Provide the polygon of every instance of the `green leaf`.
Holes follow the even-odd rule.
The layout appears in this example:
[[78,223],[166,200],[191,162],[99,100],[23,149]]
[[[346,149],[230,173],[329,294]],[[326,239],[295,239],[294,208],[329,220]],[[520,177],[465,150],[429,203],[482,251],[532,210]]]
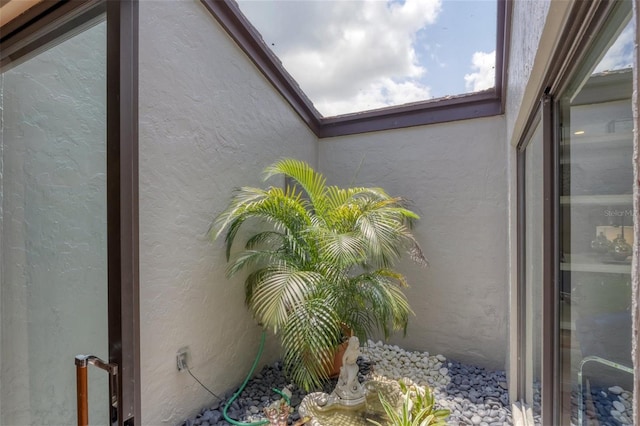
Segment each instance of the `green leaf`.
[[248,301],[250,307],[264,326],[273,328],[275,332],[286,323],[293,308],[306,300],[324,280],[322,275],[314,272],[291,269],[282,263],[275,266],[264,269],[264,273],[260,277],[260,282],[253,288],[251,297]]
[[324,296],[318,295],[315,297],[307,299],[293,308],[282,334],[282,343],[284,351],[283,360],[286,374],[291,377],[293,381],[307,391],[314,388],[321,387],[323,381],[328,378],[327,373],[332,365],[335,351],[341,340],[341,331],[339,325],[339,319],[331,306],[326,304]]
[[425,388],[415,385],[407,385],[402,379],[398,382],[403,395],[403,401],[402,406],[398,409],[394,406],[381,394],[379,394],[380,401],[389,419],[389,424],[393,426],[433,426],[446,425],[445,419],[449,416],[450,410],[433,410],[434,398],[430,388],[426,387]]
[[[213,240],[224,235],[228,278],[245,272],[245,302],[261,325],[271,328],[280,336],[284,352],[286,369],[296,383],[306,388],[317,386],[326,376],[326,367],[340,339],[340,325],[346,325],[363,341],[379,329],[387,338],[392,330],[406,330],[411,310],[402,290],[407,284],[404,276],[392,268],[403,253],[408,251],[414,260],[427,264],[411,229],[411,223],[419,217],[407,208],[407,200],[390,196],[381,188],[327,186],[325,177],[306,163],[295,159],[283,159],[265,169],[265,179],[277,176],[290,178],[284,189],[281,184],[265,188],[243,187],[235,190],[228,205],[214,220],[209,231]],[[240,238],[246,238],[244,248],[233,253]]]

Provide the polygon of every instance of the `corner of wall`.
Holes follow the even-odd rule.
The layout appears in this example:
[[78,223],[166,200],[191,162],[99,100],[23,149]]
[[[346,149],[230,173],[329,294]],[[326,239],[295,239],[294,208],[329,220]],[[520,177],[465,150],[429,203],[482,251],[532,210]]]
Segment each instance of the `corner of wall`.
[[[282,156],[292,156],[312,163],[317,162],[317,138],[199,2],[172,2],[142,1],[140,5],[139,93],[140,197],[140,259],[142,420],[143,424],[179,424],[212,402],[212,398],[191,376],[176,370],[176,351],[185,344],[191,348],[193,373],[215,392],[220,394],[240,384],[256,355],[261,330],[245,307],[242,279],[228,281],[225,276],[224,242],[211,242],[207,232],[213,218],[224,208],[235,187],[260,184],[261,172],[269,164]],[[278,355],[278,342],[270,337],[262,362],[272,362]]]

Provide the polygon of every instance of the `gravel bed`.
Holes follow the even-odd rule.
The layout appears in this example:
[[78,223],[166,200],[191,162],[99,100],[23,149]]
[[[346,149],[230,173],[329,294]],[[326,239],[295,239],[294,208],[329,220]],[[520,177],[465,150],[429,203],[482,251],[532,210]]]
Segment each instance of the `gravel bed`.
[[[369,374],[380,375],[392,379],[409,378],[419,385],[428,385],[433,389],[438,407],[452,410],[447,423],[454,425],[509,426],[513,424],[508,401],[506,377],[504,371],[488,371],[482,368],[450,360],[441,355],[431,355],[426,352],[410,352],[397,347],[369,341],[367,346],[361,348],[362,355],[358,362],[361,368],[362,380]],[[247,385],[240,397],[232,403],[228,412],[231,418],[241,421],[255,421],[263,419],[262,410],[281,398],[270,389],[282,389],[288,386],[292,393],[291,403],[293,408],[289,424],[299,420],[297,408],[306,393],[287,382],[283,375],[281,363],[277,362],[273,365],[264,367]],[[235,389],[222,396],[223,401],[216,401],[194,418],[185,420],[181,426],[225,426],[230,424],[222,418],[222,409],[227,400],[234,394]],[[322,391],[330,393],[335,386],[335,380],[328,383]]]
[[[584,417],[583,421],[590,425],[611,426],[631,426],[633,422],[632,419],[632,406],[633,396],[632,392],[627,391],[619,386],[614,386],[606,388],[594,386],[589,389],[584,391],[583,408],[584,406]],[[577,388],[572,391],[572,423],[578,425],[578,411],[579,389]]]

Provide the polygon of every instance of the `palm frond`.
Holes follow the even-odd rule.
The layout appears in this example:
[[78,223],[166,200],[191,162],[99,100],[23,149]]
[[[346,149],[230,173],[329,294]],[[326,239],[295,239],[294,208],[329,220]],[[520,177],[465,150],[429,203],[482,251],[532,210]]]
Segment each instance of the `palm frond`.
[[[387,269],[381,269],[373,272],[360,274],[350,280],[349,285],[354,290],[350,290],[359,297],[359,307],[369,317],[371,322],[384,333],[386,339],[390,334],[391,330],[406,330],[409,318],[413,313],[405,296],[400,287],[407,286],[403,275]],[[348,303],[340,304],[340,312],[349,309],[349,305],[354,306],[352,298]]]
[[365,242],[356,232],[339,233],[323,228],[312,228],[319,250],[322,254],[322,259],[329,264],[336,266],[341,269],[350,267],[361,263],[366,260],[366,247]]
[[405,229],[404,225],[393,218],[381,215],[377,213],[370,212],[360,216],[356,224],[363,237],[366,242],[369,259],[375,266],[390,267],[400,257],[402,244],[402,236]]
[[334,209],[341,205],[349,204],[358,199],[381,200],[390,199],[389,195],[381,188],[361,187],[342,188],[335,186],[331,186],[326,189],[330,207]]
[[295,179],[296,183],[302,187],[309,198],[312,209],[322,216],[326,208],[327,201],[326,198],[326,180],[323,175],[317,172],[306,163],[302,161],[288,158],[279,161],[270,166],[265,169],[265,180],[275,175],[284,175]]
[[213,239],[217,239],[230,224],[233,221],[239,216],[239,211],[244,209],[253,202],[257,202],[265,196],[265,191],[257,188],[243,187],[235,190],[231,201],[226,209],[216,217],[210,229],[210,233]]
[[253,286],[248,304],[262,324],[273,329],[276,333],[287,321],[293,307],[303,303],[324,281],[324,277],[320,274],[310,271],[303,271],[291,268],[284,264],[277,265],[263,269],[259,281]]
[[282,338],[282,344],[284,351],[283,360],[286,374],[296,383],[307,391],[321,386],[323,381],[327,379],[327,374],[333,361],[335,349],[340,342],[341,332],[339,325],[340,319],[330,305],[322,295],[316,295],[295,306],[283,331]]
[[248,239],[245,245],[245,250],[249,251],[254,250],[266,251],[278,259],[285,260],[289,263],[297,265],[299,269],[304,269],[304,265],[308,260],[309,251],[314,251],[312,247],[307,246],[304,238],[301,239],[299,235],[287,232],[286,233],[274,231],[264,231],[256,234]]
[[265,231],[259,232],[249,238],[245,244],[245,249],[250,250],[263,246],[270,247],[278,247],[284,244],[284,240],[286,240],[287,236],[281,232],[269,230]]
[[244,250],[233,257],[229,262],[226,272],[227,278],[231,278],[243,269],[260,269],[283,260],[277,251],[261,250]]
[[311,223],[307,211],[299,198],[288,197],[282,189],[273,187],[266,190],[249,187],[243,187],[236,191],[228,207],[216,218],[212,227],[212,238],[217,238],[227,229],[225,237],[227,259],[229,259],[233,243],[241,226],[249,219],[260,220],[267,222],[276,230],[294,234]]
[[391,267],[401,255],[401,249],[405,248],[412,254],[414,259],[423,265],[427,263],[418,244],[408,226],[410,219],[418,216],[402,207],[397,207],[402,200],[396,197],[383,200],[360,199],[361,213],[355,226],[359,229],[363,236],[368,242],[370,259],[378,266]]
[[356,336],[362,341],[366,341],[366,339],[374,333],[377,328],[377,322],[371,317],[371,312],[362,305],[358,306],[357,308],[355,304],[346,312],[342,310],[341,320],[351,332],[352,334]]
[[419,244],[411,232],[407,232],[404,237],[409,242],[407,252],[411,259],[415,262],[424,267],[429,267],[429,261],[425,256]]

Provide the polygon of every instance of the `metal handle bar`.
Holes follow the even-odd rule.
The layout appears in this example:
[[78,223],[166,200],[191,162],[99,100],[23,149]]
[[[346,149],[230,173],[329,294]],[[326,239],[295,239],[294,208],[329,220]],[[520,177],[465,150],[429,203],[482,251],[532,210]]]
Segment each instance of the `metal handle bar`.
[[118,365],[113,363],[108,363],[93,355],[77,355],[75,358],[77,385],[77,416],[78,426],[88,426],[88,393],[87,366],[92,365],[103,370],[108,372],[109,376],[110,414],[110,420],[111,424],[117,424],[118,408]]

